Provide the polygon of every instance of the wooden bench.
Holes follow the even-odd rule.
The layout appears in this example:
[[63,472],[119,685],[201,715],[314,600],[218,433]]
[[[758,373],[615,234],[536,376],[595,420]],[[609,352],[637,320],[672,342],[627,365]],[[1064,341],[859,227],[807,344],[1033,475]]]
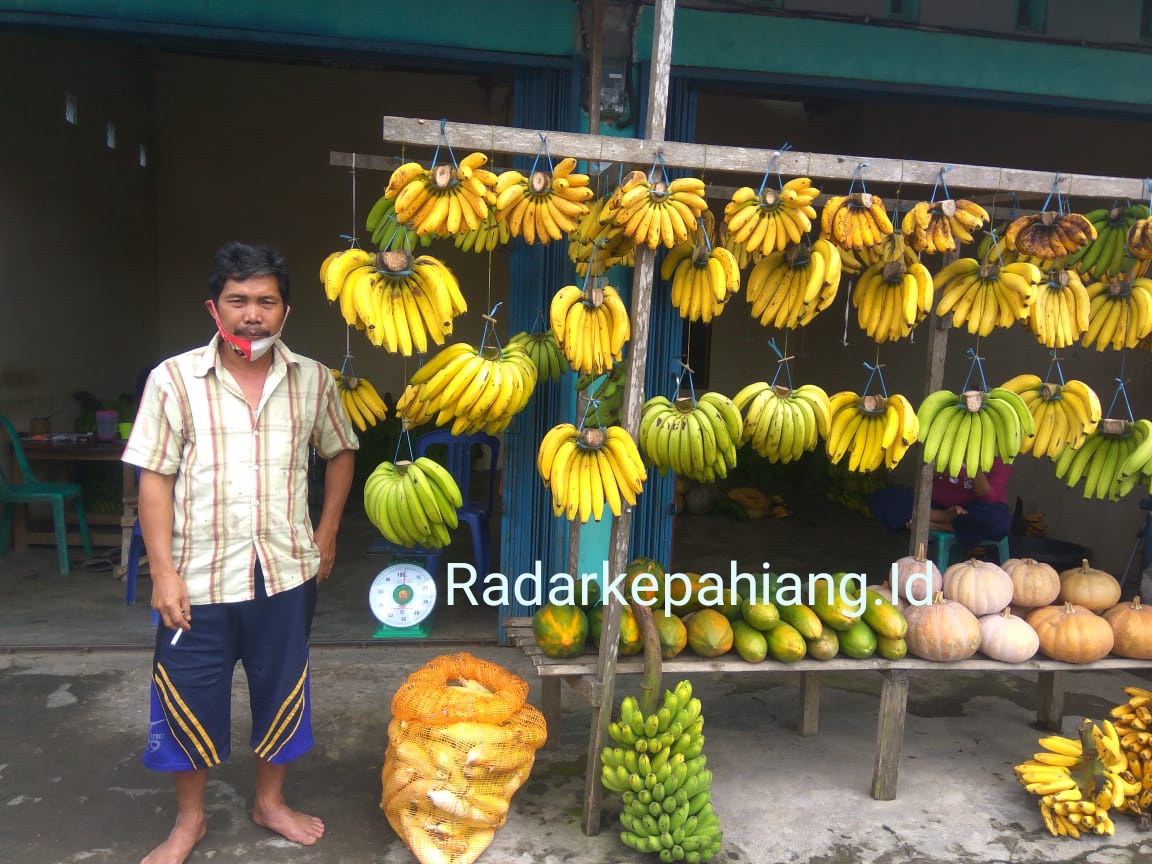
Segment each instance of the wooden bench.
[[[908,671],[950,671],[1038,672],[1037,724],[1042,728],[1057,731],[1062,727],[1066,672],[1152,669],[1152,662],[1111,657],[1091,664],[1072,664],[1046,659],[1036,659],[1014,665],[979,656],[955,663],[939,663],[909,657],[895,662],[873,657],[861,660],[838,658],[829,661],[805,660],[789,664],[769,660],[753,665],[733,655],[712,659],[684,655],[662,662],[662,672],[670,675],[800,673],[801,700],[798,732],[805,737],[818,734],[821,672],[872,670],[882,676],[871,796],[877,800],[895,800],[902,750],[908,691]],[[601,683],[599,679],[597,654],[591,653],[574,658],[558,659],[545,656],[533,638],[530,618],[508,618],[505,624],[510,641],[530,658],[542,683],[542,711],[548,725],[548,747],[558,747],[561,683],[565,682],[594,708],[600,708]],[[616,675],[639,674],[644,670],[641,656],[621,657],[617,660]],[[598,810],[599,796],[586,794],[585,827],[598,821],[598,813],[587,812],[588,801]],[[599,776],[590,774],[585,784],[599,783]]]

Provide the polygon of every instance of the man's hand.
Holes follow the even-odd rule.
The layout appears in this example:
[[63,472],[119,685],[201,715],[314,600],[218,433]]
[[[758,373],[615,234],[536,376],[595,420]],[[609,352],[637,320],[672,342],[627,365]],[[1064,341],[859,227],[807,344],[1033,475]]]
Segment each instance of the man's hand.
[[151,605],[160,615],[165,626],[171,629],[191,630],[191,609],[185,581],[174,571],[166,573],[152,573],[153,587]]
[[335,531],[325,530],[322,525],[315,530],[314,539],[320,554],[319,568],[316,577],[318,583],[324,581],[331,575],[335,558],[336,540]]
[[954,505],[946,511],[948,520],[952,521],[959,516],[967,515],[967,511],[962,505]]

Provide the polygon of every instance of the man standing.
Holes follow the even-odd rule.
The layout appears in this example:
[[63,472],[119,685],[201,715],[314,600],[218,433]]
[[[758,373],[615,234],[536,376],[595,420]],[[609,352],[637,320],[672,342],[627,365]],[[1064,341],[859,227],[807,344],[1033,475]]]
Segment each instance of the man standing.
[[[288,312],[289,282],[285,260],[270,247],[229,243],[216,252],[206,305],[219,331],[207,346],[173,357],[152,370],[123,460],[140,467],[139,516],[153,581],[152,606],[159,614],[151,691],[151,732],[143,764],[173,774],[178,808],[175,824],[167,839],[143,859],[143,864],[180,864],[206,833],[204,802],[208,770],[229,756],[231,685],[236,660],[244,662],[252,712],[252,746],[258,758],[253,821],[294,842],[311,846],[324,834],[322,820],[287,807],[282,792],[288,763],[311,748],[308,643],[317,585],[331,574],[338,526],[352,481],[357,439],[343,411],[334,379],[325,365],[292,353],[279,339]],[[322,513],[314,531],[306,505],[309,444],[327,461]]]

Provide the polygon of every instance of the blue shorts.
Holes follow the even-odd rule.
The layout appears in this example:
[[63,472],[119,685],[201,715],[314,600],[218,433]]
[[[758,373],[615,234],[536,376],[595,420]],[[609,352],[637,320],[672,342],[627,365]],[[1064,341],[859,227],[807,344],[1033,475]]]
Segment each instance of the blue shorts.
[[216,766],[230,755],[230,715],[233,670],[238,659],[247,673],[252,722],[251,746],[258,757],[275,764],[287,763],[306,752],[313,744],[310,713],[308,641],[316,599],[316,580],[270,597],[265,594],[259,563],[254,576],[258,594],[254,600],[235,603],[191,606],[192,629],[183,633],[176,646],[171,645],[174,630],[158,626],[151,689],[150,733],[142,759],[144,766],[157,771],[183,771]]

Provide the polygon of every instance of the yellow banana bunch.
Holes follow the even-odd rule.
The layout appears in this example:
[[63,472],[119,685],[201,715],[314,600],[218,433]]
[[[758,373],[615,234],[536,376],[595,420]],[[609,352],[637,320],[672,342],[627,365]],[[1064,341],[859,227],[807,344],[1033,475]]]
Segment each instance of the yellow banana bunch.
[[821,233],[836,245],[843,249],[859,250],[880,243],[894,231],[893,226],[881,198],[870,193],[850,193],[846,196],[832,196],[828,198],[821,213]]
[[901,230],[909,246],[918,252],[931,254],[956,252],[957,242],[966,243],[973,241],[973,232],[982,228],[989,218],[988,213],[979,205],[967,199],[946,199],[941,201],[917,203],[906,213],[902,221]]
[[733,397],[733,403],[742,414],[742,430],[738,444],[750,444],[758,454],[774,463],[788,463],[798,459],[805,453],[815,450],[820,440],[826,438],[829,433],[831,412],[827,393],[817,385],[807,384],[792,388],[760,381],[747,385]]
[[1095,431],[1103,413],[1097,394],[1084,382],[1073,379],[1061,384],[1044,382],[1037,374],[1023,373],[1008,380],[1000,386],[1020,395],[1033,419],[1035,433],[1033,437],[1023,439],[1021,451],[1039,457],[1056,458],[1066,446],[1074,450],[1080,447],[1089,435]]
[[759,192],[751,187],[742,187],[736,190],[731,200],[725,207],[723,225],[732,243],[741,246],[750,254],[768,255],[773,252],[783,251],[788,244],[798,244],[811,229],[818,214],[812,205],[821,192],[805,176],[788,181],[779,190],[766,186]]
[[1046,211],[1042,213],[1022,216],[1012,221],[1004,233],[1004,241],[1007,248],[1027,255],[1044,259],[1062,259],[1075,253],[1097,238],[1097,228],[1081,214]]
[[1083,214],[1097,232],[1095,238],[1067,258],[1067,265],[1076,270],[1087,280],[1100,280],[1114,278],[1130,270],[1130,254],[1139,257],[1134,249],[1129,248],[1129,238],[1135,238],[1138,246],[1146,230],[1146,222],[1137,231],[1137,226],[1150,215],[1146,204],[1099,209]]
[[935,290],[941,293],[935,312],[940,317],[952,312],[952,327],[960,327],[966,324],[969,333],[987,337],[996,327],[1010,327],[1014,322],[1027,320],[1037,286],[1044,282],[1040,269],[1029,263],[1019,262],[1003,265],[991,262],[982,264],[975,258],[961,258],[942,268],[933,279]]
[[1035,434],[1034,421],[1023,399],[1007,387],[997,387],[985,392],[976,390],[959,393],[944,389],[928,394],[917,410],[920,438],[924,446],[923,456],[925,463],[934,464],[936,471],[955,478],[963,467],[970,477],[980,471],[989,472],[998,456],[1004,463],[1011,463],[1020,452],[1024,438]]
[[638,433],[640,448],[647,461],[665,473],[670,470],[677,474],[702,482],[713,482],[726,477],[730,469],[735,466],[743,423],[740,411],[728,397],[715,392],[705,392],[698,397],[694,406],[689,398],[672,401],[662,396],[653,397],[644,403]]
[[1128,701],[1111,709],[1110,714],[1114,721],[1114,728],[1127,763],[1128,772],[1140,783],[1140,791],[1126,799],[1123,809],[1136,815],[1146,817],[1152,814],[1152,691],[1136,687],[1125,687],[1124,691],[1129,697]]
[[499,246],[508,244],[512,238],[507,221],[497,221],[494,210],[490,208],[486,217],[476,229],[470,229],[466,232],[456,234],[454,238],[454,245],[465,252],[484,253],[492,252]]
[[858,325],[876,342],[896,341],[905,337],[925,318],[931,309],[934,295],[933,279],[926,267],[918,262],[908,264],[905,255],[901,254],[893,259],[883,259],[867,267],[858,278],[852,294],[852,302],[857,311]]
[[857,250],[849,250],[836,247],[840,253],[843,273],[850,275],[859,275],[862,271],[875,264],[901,259],[908,268],[919,262],[919,256],[904,240],[903,235],[894,232],[880,244]]
[[493,435],[506,428],[514,415],[525,407],[536,385],[538,372],[535,365],[520,345],[507,344],[502,348],[491,346],[478,349],[466,343],[453,343],[443,348],[411,376],[410,384],[421,388],[417,395],[423,403],[422,410],[429,415],[434,415],[437,426],[451,425],[452,435],[471,434],[483,430]]
[[570,259],[576,266],[577,273],[582,276],[588,275],[591,269],[591,276],[601,276],[607,270],[617,265],[632,266],[634,262],[635,243],[625,235],[622,228],[610,219],[603,222],[602,217],[609,198],[597,198],[590,206],[589,212],[579,220],[577,227],[569,236],[568,254]]
[[1078,274],[1072,269],[1054,268],[1047,271],[1035,291],[1025,324],[1041,344],[1051,348],[1063,348],[1072,346],[1088,328],[1090,307],[1089,295]]
[[623,345],[630,337],[630,324],[627,310],[615,289],[610,286],[585,290],[575,285],[569,285],[560,289],[550,303],[550,326],[559,346],[574,370],[580,373],[604,373],[622,358]]
[[396,220],[417,232],[417,236],[449,236],[479,229],[489,210],[497,202],[494,190],[497,176],[483,167],[487,162],[487,155],[476,151],[463,158],[456,167],[446,164],[427,169],[417,162],[404,163],[393,172],[385,189],[384,198],[395,199],[394,209]]
[[507,170],[498,176],[495,188],[496,195],[495,210],[497,220],[507,223],[509,234],[523,238],[530,245],[538,241],[543,244],[562,239],[577,228],[580,219],[589,213],[588,201],[596,196],[590,187],[588,174],[574,173],[577,160],[570,157],[557,162],[551,173],[537,169],[527,176],[516,170]]
[[1103,419],[1078,449],[1066,445],[1055,458],[1055,475],[1073,489],[1083,479],[1085,483],[1083,497],[1118,501],[1132,491],[1136,484],[1152,472],[1152,421],[1142,419],[1132,422],[1116,419]]
[[366,479],[364,490],[364,509],[371,522],[387,540],[398,545],[410,547],[443,548],[451,543],[450,531],[458,525],[457,509],[463,505],[462,496],[458,485],[446,469],[430,458],[418,457],[413,461],[381,462]]
[[545,486],[551,489],[554,515],[586,523],[591,518],[599,522],[606,506],[615,517],[621,514],[623,506],[634,506],[648,476],[636,444],[624,428],[617,426],[602,428],[587,427],[581,431],[572,424],[563,423],[554,427],[545,435],[538,453],[537,467]]
[[516,334],[508,341],[523,348],[536,367],[540,382],[559,380],[563,375],[571,371],[567,361],[555,339],[553,332],[549,330],[542,332],[532,333],[522,332]]
[[432,421],[436,415],[427,410],[424,392],[424,385],[416,385],[408,384],[396,404],[397,415],[408,428],[414,428]]
[[740,289],[739,265],[733,253],[724,247],[686,242],[676,246],[665,256],[660,273],[662,280],[671,281],[671,300],[682,318],[692,321],[709,322],[722,311],[729,299]]
[[751,314],[764,326],[773,326],[791,329],[807,325],[836,299],[841,277],[841,251],[825,239],[821,238],[809,246],[799,244],[765,255],[753,268],[748,278],[747,299],[751,306]]
[[909,401],[899,393],[887,397],[872,395],[863,396],[851,391],[842,391],[829,397],[830,419],[826,447],[830,462],[839,463],[845,456],[849,456],[848,471],[866,473],[882,467],[894,468],[918,437],[919,426],[915,410]]
[[1126,236],[1126,245],[1129,252],[1137,259],[1141,261],[1152,260],[1152,219],[1145,215],[1132,224]]
[[361,431],[365,431],[369,425],[375,426],[378,420],[387,419],[387,408],[383,400],[372,384],[367,379],[353,375],[346,376],[338,369],[332,368],[331,371],[337,383],[343,408],[350,421]]
[[637,245],[645,245],[654,250],[661,245],[670,248],[687,241],[695,233],[698,220],[708,208],[704,197],[705,185],[701,179],[690,177],[679,178],[666,183],[662,181],[651,182],[643,171],[631,171],[624,179],[602,210],[600,220],[602,224],[610,223],[620,227],[625,235]]
[[1081,343],[1086,348],[1094,346],[1099,353],[1109,346],[1115,350],[1135,348],[1144,337],[1152,333],[1152,279],[1143,277],[1094,282],[1088,286],[1089,306],[1088,324]]

